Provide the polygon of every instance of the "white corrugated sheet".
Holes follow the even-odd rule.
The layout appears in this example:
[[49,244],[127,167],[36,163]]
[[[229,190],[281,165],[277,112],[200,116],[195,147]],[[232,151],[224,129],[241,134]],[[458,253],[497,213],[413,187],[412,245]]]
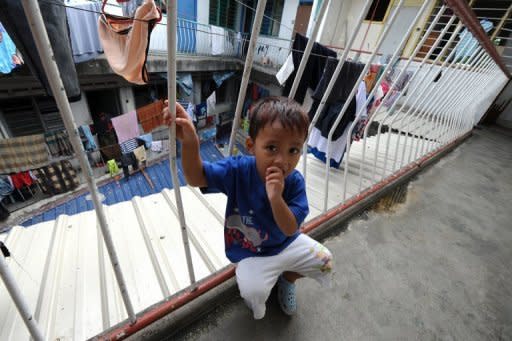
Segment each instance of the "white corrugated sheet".
[[[94,210],[72,216],[60,215],[57,220],[40,223],[27,228],[16,226],[7,234],[0,235],[12,253],[12,257],[7,259],[8,265],[47,339],[52,340],[84,340],[127,318],[122,300],[109,259],[97,225]],[[173,192],[165,189],[160,193],[105,207],[114,243],[135,311],[138,312],[158,302],[189,285],[189,278]],[[196,279],[201,279],[230,263],[224,255],[223,220],[226,198],[221,194],[202,195],[197,189],[181,186],[186,221],[190,231],[190,238]],[[29,340],[29,334],[2,282],[0,286],[0,340]],[[325,177],[325,164],[309,155],[307,174],[307,190],[311,211],[308,220],[321,214],[323,207],[323,193]],[[361,161],[362,142],[352,143],[351,167],[348,173],[348,185],[347,198],[359,192],[359,165]],[[328,208],[341,203],[343,196],[343,169],[332,169]],[[369,186],[375,149],[375,136],[366,140],[367,156],[363,169],[363,188]],[[378,152],[377,170],[382,170],[385,144],[381,142]],[[382,134],[383,142],[391,135],[391,145],[395,145],[397,134]],[[388,161],[387,174],[391,173],[392,162]],[[404,149],[402,144],[397,153]],[[391,154],[391,161],[396,156]]]

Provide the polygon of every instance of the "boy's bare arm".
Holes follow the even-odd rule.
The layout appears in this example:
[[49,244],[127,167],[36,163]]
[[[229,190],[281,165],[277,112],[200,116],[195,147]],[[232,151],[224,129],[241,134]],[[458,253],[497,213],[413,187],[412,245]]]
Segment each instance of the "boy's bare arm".
[[[182,147],[182,151],[181,155],[183,171],[188,184],[192,186],[201,187],[207,187],[207,181],[204,172],[199,150],[199,139],[192,122],[190,118],[182,106],[178,103],[176,103],[176,138],[181,141]],[[164,123],[170,126],[172,123],[172,119],[168,109],[168,104],[166,100],[166,105],[163,112]]]
[[268,167],[265,182],[268,199],[269,199],[273,215],[275,221],[278,226],[285,235],[290,236],[294,234],[298,229],[298,225],[294,214],[293,214],[282,196],[284,188],[284,176],[282,171],[277,167]]

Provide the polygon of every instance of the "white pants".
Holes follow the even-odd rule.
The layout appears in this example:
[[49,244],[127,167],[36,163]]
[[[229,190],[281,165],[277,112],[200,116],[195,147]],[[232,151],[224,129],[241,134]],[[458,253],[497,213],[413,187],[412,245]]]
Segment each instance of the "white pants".
[[329,286],[331,278],[330,274],[332,268],[331,263],[332,259],[332,255],[328,249],[321,244],[304,234],[300,234],[291,244],[277,255],[264,257],[253,257],[245,258],[237,264],[236,273],[236,277],[241,296],[252,310],[255,319],[260,319],[264,317],[266,308],[265,303],[268,298],[273,287],[281,274],[286,271],[295,272],[303,276],[312,278],[318,281],[322,286]]

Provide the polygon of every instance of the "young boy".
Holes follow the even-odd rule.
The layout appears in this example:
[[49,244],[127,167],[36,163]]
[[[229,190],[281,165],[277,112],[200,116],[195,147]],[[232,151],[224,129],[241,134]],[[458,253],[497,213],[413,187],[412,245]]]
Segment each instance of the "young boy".
[[[241,296],[252,310],[255,320],[265,316],[265,303],[274,285],[278,281],[278,298],[281,309],[290,316],[296,312],[295,281],[302,276],[312,277],[322,284],[328,284],[332,255],[324,246],[298,231],[300,226],[309,212],[304,180],[295,168],[301,156],[301,151],[307,135],[309,121],[307,115],[295,101],[282,97],[267,97],[254,105],[250,113],[249,137],[245,143],[250,156],[230,157],[214,163],[202,161],[199,152],[199,140],[191,120],[180,105],[176,104],[177,137],[182,144],[182,166],[188,185],[201,187],[203,192],[224,192],[228,198],[225,216],[225,245],[226,255],[230,261],[237,264],[236,277]],[[167,107],[164,111],[164,122],[172,124]]]

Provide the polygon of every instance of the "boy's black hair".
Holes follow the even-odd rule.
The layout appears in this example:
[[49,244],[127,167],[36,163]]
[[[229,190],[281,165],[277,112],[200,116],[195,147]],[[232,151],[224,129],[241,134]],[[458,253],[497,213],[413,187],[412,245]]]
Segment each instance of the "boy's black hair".
[[283,125],[284,128],[294,130],[298,133],[303,135],[305,140],[307,136],[309,123],[309,119],[307,114],[301,106],[295,100],[284,97],[276,96],[270,96],[262,99],[255,103],[250,111],[249,120],[249,135],[253,141],[258,134],[259,130],[263,128],[268,123],[272,124],[276,120]]

